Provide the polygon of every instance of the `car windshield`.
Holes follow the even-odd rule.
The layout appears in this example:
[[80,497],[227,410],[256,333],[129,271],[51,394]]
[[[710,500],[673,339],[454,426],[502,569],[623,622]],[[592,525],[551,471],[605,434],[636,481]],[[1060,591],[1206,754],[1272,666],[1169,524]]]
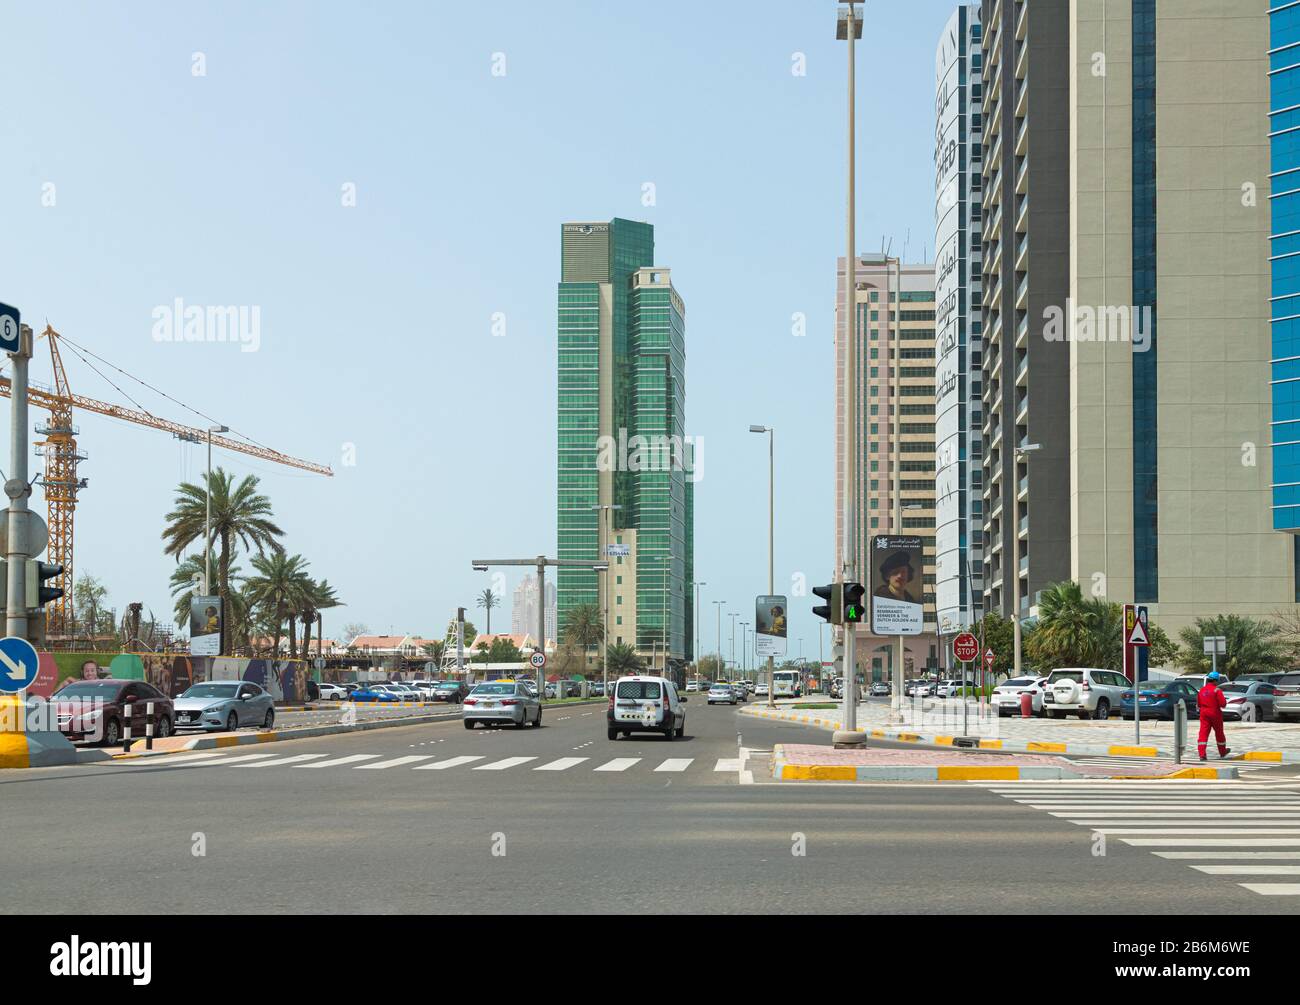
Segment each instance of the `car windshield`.
[[194,685],[181,694],[180,698],[229,698],[234,696],[238,688],[238,684],[228,684],[207,683]]
[[617,686],[616,697],[624,699],[659,699],[661,695],[660,683],[653,681],[620,681]]
[[1221,686],[1221,690],[1227,692],[1247,692],[1249,686],[1245,684],[1234,683],[1230,683]]
[[1077,682],[1081,682],[1083,678],[1083,670],[1062,670],[1052,672],[1048,679],[1052,683],[1064,680],[1068,680]]
[[1007,686],[1026,687],[1031,685],[1035,682],[1033,678],[1019,678],[1006,681],[1002,686]]
[[1275,684],[1288,687],[1300,685],[1300,674],[1288,674],[1281,677]]
[[122,686],[121,684],[104,682],[77,682],[68,684],[53,696],[53,700],[83,700],[88,699],[106,701],[111,701],[115,700]]
[[475,687],[474,692],[475,695],[510,695],[515,693],[515,684],[483,684]]

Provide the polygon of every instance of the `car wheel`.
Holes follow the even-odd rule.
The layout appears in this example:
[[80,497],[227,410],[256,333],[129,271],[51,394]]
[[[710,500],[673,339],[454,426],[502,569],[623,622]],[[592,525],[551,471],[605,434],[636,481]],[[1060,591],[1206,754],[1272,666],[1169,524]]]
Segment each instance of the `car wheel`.
[[533,723],[534,728],[540,728],[541,724],[542,715],[540,705],[534,718]]
[[675,732],[676,732],[674,727],[670,725],[664,732],[665,739],[670,742],[674,739]]
[[676,731],[676,736],[680,738],[684,736],[685,721],[683,717],[682,724]]
[[1098,702],[1094,718],[1101,720],[1107,720],[1109,716],[1110,707],[1107,699],[1101,698]]
[[237,713],[232,710],[228,715],[225,726],[228,732],[235,732],[238,728],[238,720]]
[[612,728],[608,728],[607,732],[607,736],[608,740],[613,741],[617,740],[619,736],[619,730]]
[[105,726],[102,742],[104,746],[112,746],[116,745],[120,742],[121,734],[121,727],[119,721],[115,719],[110,719]]
[[513,724],[516,729],[522,730],[528,726],[528,722],[526,713],[523,713],[518,723]]
[[155,732],[155,737],[160,739],[169,737],[172,733],[172,727],[171,720],[166,716],[162,716],[159,720]]
[[473,730],[475,727],[475,722],[472,720],[464,720],[464,728],[468,730]]
[[263,724],[263,728],[268,730],[273,728],[275,720],[275,713],[273,708],[267,710]]

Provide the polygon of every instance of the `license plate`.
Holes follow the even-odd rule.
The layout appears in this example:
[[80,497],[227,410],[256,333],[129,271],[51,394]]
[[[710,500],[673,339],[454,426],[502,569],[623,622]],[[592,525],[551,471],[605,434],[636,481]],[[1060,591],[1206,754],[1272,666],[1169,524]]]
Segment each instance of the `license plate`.
[[1054,695],[1049,693],[1044,695],[1043,702],[1054,703],[1055,701]]
[[485,702],[485,707],[489,708],[493,708],[497,707],[497,703],[493,701]]

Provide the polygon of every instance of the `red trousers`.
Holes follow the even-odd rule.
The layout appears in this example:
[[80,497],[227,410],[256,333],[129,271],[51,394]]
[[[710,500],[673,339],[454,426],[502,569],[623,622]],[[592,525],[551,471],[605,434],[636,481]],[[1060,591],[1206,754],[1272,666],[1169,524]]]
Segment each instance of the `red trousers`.
[[1203,711],[1200,716],[1200,723],[1198,741],[1198,754],[1203,760],[1206,756],[1207,742],[1211,728],[1213,728],[1220,756],[1225,756],[1228,750],[1225,740],[1223,721],[1221,716],[1207,716]]

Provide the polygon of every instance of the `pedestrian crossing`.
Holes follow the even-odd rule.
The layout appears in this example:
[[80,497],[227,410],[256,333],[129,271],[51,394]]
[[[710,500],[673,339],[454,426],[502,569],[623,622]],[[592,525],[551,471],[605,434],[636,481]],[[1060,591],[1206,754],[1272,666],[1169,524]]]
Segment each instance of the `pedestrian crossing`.
[[973,783],[1012,801],[1173,862],[1178,862],[1205,876],[1222,877],[1257,895],[1275,897],[1300,896],[1300,783],[1260,781],[1097,780],[1089,781]]
[[413,754],[394,756],[373,753],[340,755],[315,752],[288,754],[272,752],[240,753],[237,749],[229,751],[214,751],[117,762],[104,766],[135,770],[157,770],[177,768],[279,768],[317,770],[336,768],[341,770],[378,771],[386,770],[443,771],[465,770],[499,772],[537,772],[556,773],[585,772],[622,775],[640,773],[682,775],[689,772],[735,774],[741,765],[736,758],[707,759],[684,757],[661,758],[632,756],[609,758],[582,756],[543,757],[535,755],[494,758],[486,755]]
[[[1134,773],[1149,773],[1154,770],[1167,771],[1174,771],[1180,768],[1199,766],[1203,764],[1195,756],[1185,757],[1181,764],[1176,763],[1172,757],[1160,758],[1129,756],[1111,756],[1070,756],[1069,760],[1071,764],[1094,766],[1108,769],[1112,769],[1112,773],[1122,773],[1128,768],[1138,769]],[[1233,766],[1242,774],[1276,767],[1275,763],[1230,759],[1222,761],[1216,758],[1212,758],[1203,763],[1208,766]]]

